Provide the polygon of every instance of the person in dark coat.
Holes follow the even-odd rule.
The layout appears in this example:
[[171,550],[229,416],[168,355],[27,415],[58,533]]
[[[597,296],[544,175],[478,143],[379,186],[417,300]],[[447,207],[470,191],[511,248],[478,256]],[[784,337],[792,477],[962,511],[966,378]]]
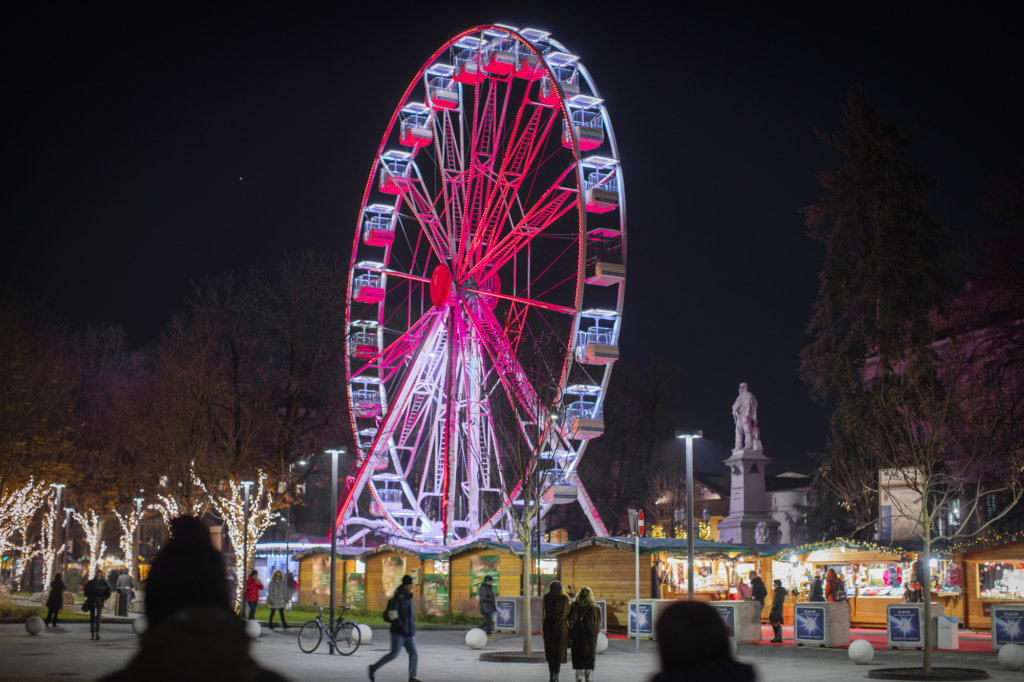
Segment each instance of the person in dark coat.
[[760,606],[760,610],[755,617],[757,622],[761,622],[761,612],[763,612],[765,602],[768,592],[763,580],[753,570],[749,574],[751,589],[751,600],[759,602]]
[[713,608],[703,602],[691,601],[681,601],[663,610],[656,623],[655,630],[662,670],[653,678],[652,682],[755,682],[755,673],[753,667],[735,661],[731,655],[728,631],[723,620]]
[[810,589],[809,602],[824,602],[825,600],[823,589],[823,583],[821,577],[820,571],[816,571],[813,578]]
[[58,615],[63,606],[63,595],[66,588],[61,573],[56,573],[50,584],[46,605],[48,609],[48,614],[44,622],[44,627],[49,624],[56,629],[57,623]]
[[834,570],[830,568],[826,575],[825,588],[824,592],[826,601],[831,602],[839,601],[840,589],[843,585],[842,581],[838,576]]
[[284,677],[260,667],[249,653],[251,640],[245,632],[245,622],[234,613],[229,605],[222,554],[212,545],[208,526],[191,516],[179,516],[171,521],[171,538],[154,559],[148,576],[145,606],[148,626],[140,641],[140,650],[123,669],[104,678],[101,682],[169,682],[183,680],[199,682],[286,682]]
[[90,616],[90,632],[92,640],[99,640],[100,623],[105,602],[112,595],[108,583],[104,580],[102,571],[97,571],[94,579],[87,582],[83,588],[83,592],[86,599],[86,609]]
[[571,603],[567,620],[572,660],[572,666],[575,671],[577,681],[592,682],[597,652],[597,642],[601,627],[601,612],[596,603],[592,590],[588,587],[583,587],[575,600]]
[[549,667],[549,682],[557,682],[561,664],[567,662],[567,652],[569,636],[568,627],[568,616],[570,605],[568,597],[563,593],[561,582],[554,581],[549,585],[549,590],[543,597],[542,605],[543,611],[542,629],[546,660]]
[[495,639],[492,635],[494,623],[494,614],[496,610],[495,594],[493,588],[493,576],[487,575],[484,579],[479,589],[479,610],[484,616],[484,628],[488,641],[494,641]]
[[783,608],[787,592],[780,579],[773,580],[774,590],[772,606],[769,616],[769,621],[775,634],[770,643],[782,643]]
[[413,602],[413,578],[409,575],[404,575],[401,584],[388,604],[388,610],[397,612],[392,618],[390,629],[391,641],[391,650],[375,663],[369,666],[369,679],[373,682],[377,670],[387,663],[395,659],[399,654],[400,650],[404,647],[409,656],[409,682],[420,682],[417,677],[418,654],[415,642],[416,629]]

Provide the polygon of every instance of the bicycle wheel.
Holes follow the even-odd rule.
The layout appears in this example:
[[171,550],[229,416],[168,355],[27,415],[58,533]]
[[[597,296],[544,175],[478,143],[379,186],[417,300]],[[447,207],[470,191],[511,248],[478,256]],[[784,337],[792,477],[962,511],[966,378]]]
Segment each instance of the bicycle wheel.
[[322,634],[321,629],[316,620],[311,620],[301,627],[298,637],[298,643],[301,650],[306,653],[313,653],[319,645],[322,639]]
[[356,623],[349,621],[345,621],[338,624],[335,633],[335,646],[337,653],[346,656],[350,655],[358,649],[361,642],[361,633]]

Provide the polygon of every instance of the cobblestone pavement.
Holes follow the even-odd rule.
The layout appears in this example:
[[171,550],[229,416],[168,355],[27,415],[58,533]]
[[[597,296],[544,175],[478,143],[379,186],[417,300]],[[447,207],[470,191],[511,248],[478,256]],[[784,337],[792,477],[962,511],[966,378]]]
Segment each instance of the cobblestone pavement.
[[[138,640],[127,625],[105,625],[101,642],[90,642],[87,626],[73,624],[32,637],[27,634],[22,625],[0,625],[0,682],[20,680],[91,680],[122,667],[138,648]],[[762,682],[833,682],[865,679],[869,667],[919,665],[921,652],[897,651],[878,651],[871,666],[854,666],[844,650],[798,649],[792,647],[740,646],[739,659],[754,665]],[[296,642],[297,626],[284,633],[266,631],[251,647],[259,662],[293,680],[366,680],[366,666],[381,657],[388,647],[387,632],[375,629],[372,643],[363,645],[352,657],[329,656],[325,645],[309,656],[299,651]],[[419,675],[425,682],[474,682],[547,681],[545,665],[513,663],[485,663],[478,660],[479,653],[465,646],[463,631],[425,631],[418,633]],[[611,640],[609,650],[597,658],[596,680],[648,680],[657,669],[656,644],[641,641],[641,655],[635,656],[633,640]],[[935,652],[935,665],[989,669],[994,680],[1021,680],[1021,673],[1002,671],[994,654]],[[405,652],[376,674],[379,682],[406,682],[407,660]],[[484,649],[520,650],[521,636],[499,635],[498,640]],[[565,666],[563,679],[572,680],[571,666]],[[542,649],[541,637],[534,637],[534,648]]]

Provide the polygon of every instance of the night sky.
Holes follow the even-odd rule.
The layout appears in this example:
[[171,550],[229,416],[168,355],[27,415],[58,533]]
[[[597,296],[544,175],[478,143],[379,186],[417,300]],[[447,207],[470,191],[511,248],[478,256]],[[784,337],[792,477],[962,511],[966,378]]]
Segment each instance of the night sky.
[[679,363],[677,425],[705,429],[701,468],[714,468],[733,438],[729,409],[740,381],[747,381],[761,404],[760,422],[772,473],[814,467],[806,452],[824,446],[827,411],[813,404],[795,372],[824,252],[807,237],[799,211],[820,192],[814,174],[842,162],[815,138],[814,129],[839,133],[846,90],[859,79],[884,117],[915,133],[911,155],[941,179],[929,203],[933,216],[949,225],[952,243],[962,250],[965,236],[993,227],[980,202],[997,168],[1024,157],[1021,51],[1017,20],[977,5],[826,3],[784,9],[695,3],[667,14],[662,3],[454,4],[334,3],[324,12],[289,3],[265,10],[248,3],[107,5],[31,3],[33,15],[4,12],[3,182],[1,266],[4,283],[24,298],[46,297],[55,313],[72,324],[122,323],[134,344],[151,343],[190,291],[190,281],[252,264],[271,269],[285,251],[317,248],[346,260],[372,155],[401,93],[422,62],[449,36],[466,27],[491,22],[546,29],[584,60],[607,102],[623,160],[629,216],[628,281],[621,342],[623,358],[639,366],[654,356]]

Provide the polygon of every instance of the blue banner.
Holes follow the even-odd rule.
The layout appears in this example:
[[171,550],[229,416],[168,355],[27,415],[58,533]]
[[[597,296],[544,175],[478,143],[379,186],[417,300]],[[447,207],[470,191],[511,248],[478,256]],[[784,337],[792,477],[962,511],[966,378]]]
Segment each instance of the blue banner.
[[515,630],[515,600],[507,598],[496,598],[495,601],[496,610],[495,617],[495,627],[499,629]]
[[641,603],[639,606],[639,620],[637,617],[637,610],[635,602],[630,605],[630,631],[639,635],[653,634],[653,620],[652,615],[653,605]]
[[825,608],[820,606],[809,606],[797,603],[794,607],[794,630],[796,639],[823,642],[825,635],[824,630]]
[[997,647],[1012,644],[1024,645],[1024,607],[1011,607],[993,606],[991,610],[992,622],[992,629]]
[[909,607],[889,607],[888,612],[888,625],[890,641],[905,643],[921,643],[923,639],[921,624],[921,609]]
[[735,636],[735,608],[731,606],[715,605],[715,608],[723,620],[730,636]]

